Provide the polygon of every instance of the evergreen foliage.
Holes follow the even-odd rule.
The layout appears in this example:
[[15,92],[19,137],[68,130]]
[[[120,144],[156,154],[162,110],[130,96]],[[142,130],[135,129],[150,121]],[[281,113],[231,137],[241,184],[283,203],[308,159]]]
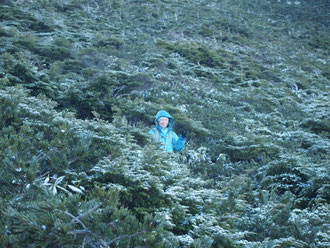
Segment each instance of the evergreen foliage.
[[[83,247],[246,248],[267,247],[325,248],[330,246],[329,121],[329,1],[208,0],[166,0],[135,1],[131,0],[0,0],[0,247]],[[171,154],[160,152],[147,133],[154,124],[154,116],[159,109],[166,109],[175,119],[175,132],[188,131],[188,141],[183,152]]]

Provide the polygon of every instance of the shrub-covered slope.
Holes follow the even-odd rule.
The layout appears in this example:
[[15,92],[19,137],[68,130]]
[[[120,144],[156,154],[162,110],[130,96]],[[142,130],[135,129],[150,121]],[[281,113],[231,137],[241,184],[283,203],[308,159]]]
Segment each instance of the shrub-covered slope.
[[[329,51],[330,47],[328,1],[322,1],[214,0],[154,0],[144,1],[122,0],[35,0],[27,1],[1,0],[0,5],[0,184],[0,247],[261,247],[328,247],[330,243],[329,129]],[[183,152],[172,154],[160,153],[147,134],[158,109],[165,109],[175,117],[175,131],[188,131],[188,144]]]

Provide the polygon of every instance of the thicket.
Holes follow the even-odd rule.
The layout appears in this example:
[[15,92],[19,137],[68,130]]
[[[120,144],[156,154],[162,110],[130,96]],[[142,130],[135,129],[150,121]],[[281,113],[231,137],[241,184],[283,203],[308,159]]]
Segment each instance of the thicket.
[[[28,1],[1,0],[0,5],[0,223],[0,247],[214,247],[269,247],[324,248],[330,245],[329,126],[329,20],[327,16],[328,1],[268,1],[264,0],[242,1],[132,1],[36,0]],[[148,135],[156,112],[163,108],[175,117],[175,132],[188,131],[188,143],[181,153],[168,154],[159,151]]]

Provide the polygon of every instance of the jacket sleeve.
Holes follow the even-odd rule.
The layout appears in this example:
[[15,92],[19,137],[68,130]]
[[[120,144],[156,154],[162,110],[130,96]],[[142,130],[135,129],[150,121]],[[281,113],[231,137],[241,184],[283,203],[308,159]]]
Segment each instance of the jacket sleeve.
[[184,148],[186,140],[186,139],[180,136],[176,136],[178,135],[176,133],[172,131],[172,138],[173,150],[176,151],[180,151]]

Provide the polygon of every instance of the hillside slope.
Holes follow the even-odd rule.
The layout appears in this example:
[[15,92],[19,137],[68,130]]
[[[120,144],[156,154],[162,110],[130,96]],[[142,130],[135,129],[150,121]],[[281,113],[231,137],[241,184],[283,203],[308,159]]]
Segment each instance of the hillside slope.
[[[0,4],[0,129],[0,180],[2,187],[0,205],[0,247],[303,247],[328,247],[330,242],[329,223],[329,178],[330,123],[329,116],[329,55],[330,39],[328,1],[279,1],[257,0],[246,1],[160,0],[139,1],[127,0],[56,0],[2,0]],[[185,129],[188,133],[188,144],[183,152],[172,154],[159,152],[147,133],[153,124],[154,115],[160,108],[168,111],[175,117],[175,132],[180,133]]]

